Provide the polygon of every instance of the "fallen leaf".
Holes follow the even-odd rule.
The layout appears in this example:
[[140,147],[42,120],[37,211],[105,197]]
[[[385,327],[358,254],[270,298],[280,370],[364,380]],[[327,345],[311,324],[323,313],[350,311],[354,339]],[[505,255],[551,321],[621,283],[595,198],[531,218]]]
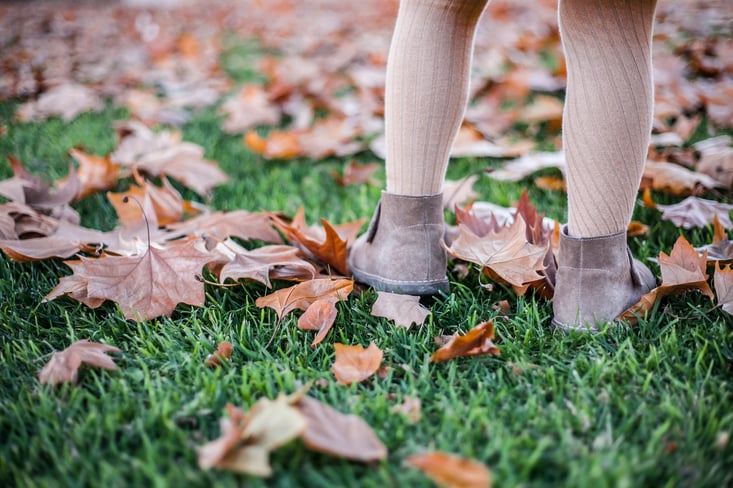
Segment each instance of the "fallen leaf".
[[491,472],[485,465],[474,460],[460,457],[454,455],[436,451],[424,454],[411,456],[404,460],[406,464],[421,470],[440,486],[446,488],[490,488],[492,484]]
[[182,222],[173,223],[167,226],[171,239],[178,238],[188,235],[206,236],[221,240],[234,237],[247,241],[252,240],[258,240],[268,243],[281,244],[282,240],[271,224],[270,217],[261,213],[250,212],[243,210],[234,210],[225,212],[220,211],[200,215]]
[[565,157],[563,151],[555,152],[527,153],[519,158],[506,163],[503,167],[488,173],[488,176],[494,179],[502,181],[519,181],[542,169],[552,168],[556,168],[564,173],[565,169]]
[[[230,261],[223,266],[219,273],[219,279],[222,283],[229,279],[236,281],[242,279],[251,279],[262,283],[271,288],[271,279],[292,280],[300,281],[314,279],[317,273],[315,267],[310,263],[300,258],[300,252],[298,248],[281,245],[268,245],[251,250],[241,249],[236,251]],[[226,245],[231,248],[231,244]]]
[[642,190],[648,187],[653,190],[664,191],[673,195],[689,195],[695,191],[698,186],[708,189],[714,189],[722,186],[718,181],[705,174],[695,172],[676,164],[665,162],[646,161],[644,168],[641,186]]
[[448,337],[446,342],[431,356],[430,361],[435,362],[442,362],[459,357],[465,357],[485,354],[495,356],[500,355],[500,349],[493,343],[494,333],[493,321],[488,321],[477,325],[464,335],[455,334]]
[[391,410],[393,412],[406,416],[410,423],[415,423],[419,421],[421,416],[421,401],[419,397],[406,396],[401,404],[393,406]]
[[717,304],[726,312],[731,315],[733,315],[733,270],[729,264],[726,268],[721,268],[719,263],[716,263],[716,267],[714,277],[714,284],[717,297]]
[[298,320],[298,328],[305,330],[316,330],[318,333],[311,344],[311,347],[315,347],[323,340],[334,323],[337,315],[337,310],[333,301],[327,300],[317,300],[308,307],[304,313]]
[[732,136],[725,135],[708,139],[695,143],[693,147],[700,153],[700,159],[697,164],[696,168],[698,172],[705,174],[713,178],[719,182],[725,187],[730,188],[733,186],[733,148],[730,146],[733,141]]
[[[68,263],[78,277],[72,281],[62,279],[58,286],[51,291],[44,300],[48,301],[66,293],[74,299],[79,295],[93,299],[112,300],[119,304],[126,319],[143,321],[164,315],[170,316],[179,302],[195,306],[203,306],[205,299],[204,285],[198,278],[204,265],[214,260],[215,256],[199,250],[196,238],[182,241],[177,241],[162,248],[150,247],[142,256],[111,256],[107,255],[94,259],[83,257],[79,261]],[[80,292],[79,288],[82,283],[86,283],[86,292]]]
[[380,367],[383,357],[383,352],[372,342],[369,347],[365,349],[360,345],[347,345],[339,343],[334,343],[335,351],[335,359],[332,370],[339,384],[350,384],[356,382],[361,382],[372,376]]
[[705,227],[711,224],[716,216],[721,224],[724,228],[733,228],[733,224],[730,219],[729,214],[733,209],[733,205],[710,200],[703,199],[698,197],[690,196],[676,204],[668,205],[654,204],[654,208],[662,211],[662,219],[670,221],[679,227],[690,229],[694,227]]
[[342,458],[368,463],[387,458],[387,449],[368,424],[361,418],[355,415],[341,413],[311,397],[304,396],[296,406],[307,421],[307,426],[301,437],[302,437],[307,448]]
[[259,125],[266,125],[273,126],[279,124],[281,113],[277,105],[270,101],[269,96],[262,87],[253,84],[243,85],[238,93],[226,100],[221,107],[221,112],[227,116],[222,125],[222,129],[229,133],[235,133],[242,132]]
[[344,165],[343,176],[335,171],[331,172],[334,178],[339,185],[344,187],[352,185],[365,184],[377,184],[377,182],[372,175],[380,168],[380,165],[376,163],[368,163],[360,164],[355,160],[351,160]]
[[250,130],[244,135],[243,140],[245,146],[252,151],[263,156],[265,159],[292,159],[302,154],[302,149],[298,137],[293,133],[274,130],[268,133],[266,138],[261,137],[257,132]]
[[112,358],[106,355],[107,352],[121,352],[118,348],[104,344],[90,342],[84,339],[75,342],[62,351],[53,354],[50,360],[39,373],[39,380],[41,384],[76,383],[78,379],[78,371],[82,363],[110,370],[116,370],[117,367]]
[[455,207],[465,205],[479,196],[473,189],[473,186],[478,179],[478,175],[471,175],[457,181],[447,180],[444,181],[443,190],[443,208],[453,210]]
[[382,317],[394,321],[397,326],[404,327],[409,329],[413,323],[419,326],[423,324],[425,319],[432,313],[420,304],[420,297],[408,295],[391,293],[380,291],[377,293],[378,297],[371,309],[371,315],[377,317]]
[[269,461],[270,452],[300,436],[307,426],[306,420],[296,407],[292,406],[288,397],[280,394],[275,401],[264,398],[257,401],[246,416],[241,410],[228,406],[231,418],[222,420],[222,437],[198,448],[198,465],[204,469],[214,467],[262,477],[269,477],[273,473]]
[[104,104],[97,94],[89,88],[79,84],[68,82],[52,88],[41,95],[37,100],[27,102],[19,107],[17,113],[18,118],[23,121],[33,121],[44,120],[52,116],[59,116],[67,123],[80,114],[87,111],[98,111],[104,108]]
[[642,223],[638,221],[631,221],[627,227],[627,237],[643,237],[648,235],[649,231],[649,226]]
[[353,289],[354,284],[353,280],[320,278],[311,280],[283,289],[257,299],[255,305],[261,308],[269,307],[275,310],[280,320],[287,314],[297,309],[305,311],[317,300],[334,302],[346,299]]
[[7,156],[13,171],[13,177],[0,182],[0,195],[12,201],[41,209],[52,209],[66,205],[74,200],[80,190],[81,186],[76,170],[73,165],[69,165],[69,175],[54,189],[50,184],[42,182],[40,177],[30,174],[19,160],[9,155]]
[[72,149],[68,152],[77,162],[80,166],[76,173],[81,187],[75,198],[77,201],[98,191],[112,189],[117,185],[120,175],[120,170],[121,166],[112,162],[110,156],[100,157],[86,153],[78,149]]
[[518,293],[522,294],[530,283],[544,280],[544,261],[547,254],[549,242],[542,245],[533,245],[528,242],[526,236],[526,224],[522,218],[517,218],[512,225],[480,237],[463,225],[459,225],[459,235],[446,250],[454,257],[477,264],[493,279],[512,285]]
[[233,347],[231,343],[227,341],[223,341],[218,344],[216,351],[212,354],[208,355],[205,362],[206,367],[210,368],[217,367],[222,365],[223,361],[229,361],[232,353]]

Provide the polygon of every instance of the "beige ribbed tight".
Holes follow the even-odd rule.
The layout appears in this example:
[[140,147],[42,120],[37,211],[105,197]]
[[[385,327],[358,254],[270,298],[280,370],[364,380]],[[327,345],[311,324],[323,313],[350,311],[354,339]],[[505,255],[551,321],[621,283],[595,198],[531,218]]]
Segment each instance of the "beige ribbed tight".
[[[651,38],[656,0],[561,0],[559,9],[561,33],[568,67],[568,85],[563,123],[563,136],[568,165],[568,208],[569,232],[576,237],[607,235],[623,230],[630,220],[647,150],[652,118],[653,92],[651,65]],[[387,192],[409,195],[427,195],[441,192],[451,147],[464,115],[468,96],[473,40],[478,22],[489,0],[402,0],[388,58],[385,113],[387,148]]]

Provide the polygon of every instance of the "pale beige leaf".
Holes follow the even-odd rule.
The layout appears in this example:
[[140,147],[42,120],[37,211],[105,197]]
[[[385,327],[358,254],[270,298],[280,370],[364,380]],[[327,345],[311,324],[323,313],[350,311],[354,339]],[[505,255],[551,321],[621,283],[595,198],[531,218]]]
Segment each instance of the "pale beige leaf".
[[420,304],[420,297],[408,295],[390,293],[379,291],[378,297],[371,310],[371,315],[377,317],[382,317],[394,321],[395,325],[407,328],[410,328],[412,324],[422,325],[424,320],[432,313]]
[[120,352],[118,348],[104,344],[90,342],[86,340],[79,340],[60,352],[54,353],[51,359],[38,374],[41,384],[49,384],[53,385],[66,382],[75,384],[77,380],[78,370],[82,363],[114,371],[117,367],[112,358],[106,355],[107,352]]
[[733,315],[733,270],[730,265],[726,267],[721,268],[719,263],[716,263],[716,267],[714,277],[714,283],[718,306],[719,306],[726,312],[731,315]]

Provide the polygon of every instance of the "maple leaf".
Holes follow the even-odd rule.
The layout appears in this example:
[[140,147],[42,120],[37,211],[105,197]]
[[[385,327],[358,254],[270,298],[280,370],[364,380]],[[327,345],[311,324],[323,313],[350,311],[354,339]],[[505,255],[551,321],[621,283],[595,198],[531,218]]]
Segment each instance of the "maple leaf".
[[54,353],[49,361],[39,373],[39,380],[41,384],[76,383],[78,379],[78,371],[82,363],[114,371],[117,367],[112,358],[106,355],[107,352],[121,352],[118,348],[104,344],[90,342],[85,339],[75,342],[62,351]]
[[672,222],[679,227],[690,229],[694,227],[705,227],[711,223],[716,216],[724,228],[733,228],[733,224],[730,219],[729,214],[733,209],[733,205],[700,198],[692,196],[689,196],[677,204],[667,205],[655,204],[655,208],[663,212],[661,218]]
[[231,418],[221,421],[222,436],[198,449],[198,462],[200,467],[206,469],[213,467],[264,477],[272,475],[272,469],[269,463],[269,456],[271,451],[289,442],[302,434],[307,424],[306,420],[299,410],[291,405],[289,397],[281,394],[274,400],[263,398],[257,401],[246,416],[241,410],[228,406]]
[[512,285],[519,294],[525,291],[529,283],[544,280],[543,272],[545,268],[543,263],[548,250],[549,242],[539,246],[531,244],[526,240],[526,224],[522,218],[517,218],[511,226],[503,228],[497,232],[490,232],[481,238],[463,225],[459,225],[459,235],[447,249],[450,254],[457,258],[480,265],[483,272],[487,273],[493,279]]
[[353,289],[354,284],[353,280],[339,279],[319,278],[300,283],[291,287],[279,290],[256,300],[256,307],[269,307],[275,310],[280,320],[287,314],[297,309],[305,311],[317,300],[335,302],[346,299]]
[[[226,241],[224,252],[228,249],[234,249],[233,256],[221,269],[219,273],[219,279],[222,283],[229,279],[236,281],[245,278],[261,282],[271,289],[270,279],[293,280],[299,281],[315,279],[317,272],[313,265],[299,257],[300,249],[291,246],[275,245],[264,246],[250,251],[241,247],[230,241]],[[216,250],[222,250],[218,245]]]
[[[179,302],[195,306],[202,306],[205,300],[204,285],[198,278],[204,265],[216,259],[214,255],[202,251],[197,247],[198,239],[191,239],[172,243],[162,248],[150,247],[142,256],[111,256],[107,255],[94,259],[83,257],[78,261],[66,264],[71,266],[77,277],[73,281],[63,280],[43,299],[47,301],[68,293],[73,299],[80,295],[88,298],[112,300],[119,304],[126,319],[143,321],[164,315],[169,317]],[[86,292],[79,292],[80,283],[86,283]]]
[[409,422],[413,424],[419,421],[421,416],[421,400],[417,397],[406,396],[401,404],[392,407],[391,411],[405,416],[408,418]]
[[721,268],[719,263],[716,263],[716,267],[714,277],[714,286],[717,297],[718,305],[726,312],[731,315],[733,315],[733,270],[729,264],[726,268]]
[[632,324],[637,322],[639,316],[643,316],[653,309],[654,305],[664,297],[673,294],[680,294],[693,290],[697,290],[706,295],[713,301],[714,295],[707,282],[708,276],[706,271],[707,257],[707,252],[698,253],[684,237],[680,236],[675,243],[669,255],[661,252],[658,260],[662,277],[662,284],[642,296],[639,302],[620,314],[617,320],[623,320]]
[[207,356],[205,363],[206,367],[211,368],[221,366],[223,361],[227,361],[230,360],[233,348],[232,344],[227,341],[222,341],[217,345],[217,349],[214,353]]
[[421,470],[439,485],[448,488],[490,488],[492,484],[491,472],[485,465],[474,460],[460,457],[450,454],[437,451],[408,457],[405,461],[406,464]]
[[171,239],[179,238],[188,235],[206,236],[221,240],[231,237],[236,237],[246,241],[255,239],[268,243],[281,244],[282,240],[276,230],[272,227],[270,217],[261,213],[249,212],[244,210],[224,211],[203,214],[182,222],[173,223],[167,226]]
[[431,356],[430,361],[435,362],[442,362],[459,357],[465,357],[484,354],[495,356],[500,354],[499,348],[493,343],[494,333],[493,321],[488,321],[479,324],[474,327],[464,335],[454,334],[454,335],[441,338],[437,341],[443,345]]
[[371,315],[377,317],[383,317],[394,321],[397,326],[408,328],[414,323],[418,325],[422,325],[424,320],[432,313],[420,304],[420,297],[379,291],[377,293],[378,297],[371,309]]
[[[332,226],[327,220],[321,219],[325,236],[320,239],[305,223],[304,212],[301,206],[292,223],[288,224],[277,215],[270,213],[273,225],[283,233],[288,241],[299,246],[316,260],[333,267],[335,271],[344,276],[349,276],[347,261],[347,248],[350,236],[345,239],[340,235],[336,227]],[[361,226],[363,219],[349,224],[348,229],[355,234]]]
[[372,342],[369,347],[365,349],[360,345],[347,345],[340,343],[335,343],[335,359],[332,370],[339,384],[347,384],[364,381],[376,373],[380,366],[383,358],[383,352]]
[[85,153],[78,149],[70,149],[69,154],[80,164],[77,173],[80,185],[80,189],[75,198],[77,200],[81,199],[98,191],[103,190],[107,190],[115,187],[119,179],[121,166],[112,162],[110,156],[100,157]]
[[222,125],[223,130],[229,133],[241,132],[259,125],[278,125],[281,117],[280,109],[271,101],[267,92],[260,85],[249,84],[243,86],[238,93],[226,100],[221,107],[221,111],[227,116]]
[[304,396],[297,405],[300,412],[305,418],[307,422],[307,427],[301,436],[307,448],[349,460],[364,462],[371,462],[387,458],[387,449],[368,424],[361,418],[352,414],[343,414],[311,397]]
[[714,189],[722,186],[718,181],[705,174],[695,172],[676,164],[665,162],[646,161],[640,188],[644,189],[649,188],[655,190],[664,191],[673,195],[688,195],[694,192],[698,186],[708,189]]
[[325,300],[317,300],[308,307],[304,313],[298,320],[298,328],[305,330],[317,330],[318,332],[310,347],[315,347],[323,340],[334,323],[337,315],[337,310],[333,301]]

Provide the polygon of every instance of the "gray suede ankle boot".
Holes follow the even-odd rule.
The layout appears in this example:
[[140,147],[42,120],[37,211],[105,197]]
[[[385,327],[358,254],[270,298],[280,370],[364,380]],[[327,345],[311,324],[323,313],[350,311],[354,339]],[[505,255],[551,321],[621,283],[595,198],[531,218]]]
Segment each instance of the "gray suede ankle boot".
[[446,276],[447,254],[442,244],[444,225],[442,194],[423,196],[413,196],[399,195],[383,192],[367,232],[353,243],[349,253],[348,264],[356,280],[371,286],[379,291],[424,296],[448,291],[449,283]]
[[569,236],[565,225],[561,233],[556,280],[553,302],[553,325],[564,330],[589,330],[594,332],[598,330],[598,325],[612,321],[630,307],[638,302],[641,296],[656,286],[656,281],[650,270],[642,263],[632,258],[627,246],[625,231],[607,236],[587,238],[574,238]]

